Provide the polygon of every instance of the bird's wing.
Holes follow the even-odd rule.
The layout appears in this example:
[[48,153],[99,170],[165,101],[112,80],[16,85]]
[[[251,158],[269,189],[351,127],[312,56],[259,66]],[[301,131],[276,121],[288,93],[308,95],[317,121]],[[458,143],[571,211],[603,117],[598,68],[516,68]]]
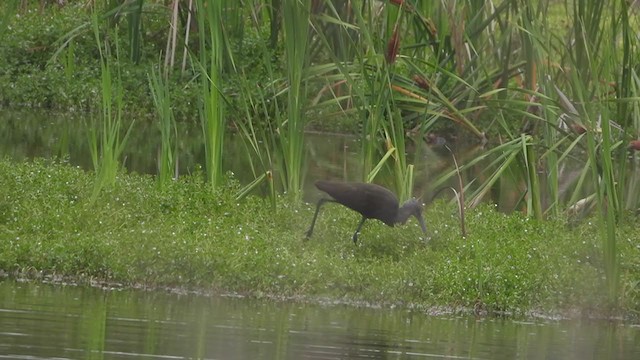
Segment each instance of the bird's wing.
[[362,214],[369,218],[374,218],[379,220],[392,227],[396,218],[399,205],[397,198],[392,192],[385,188],[374,184],[366,184],[369,185],[364,191],[366,192],[366,211]]
[[350,208],[355,211],[362,213],[367,207],[367,193],[364,186],[368,184],[354,183],[333,182],[323,181],[319,181],[315,184],[319,189],[325,192],[335,199],[339,203]]
[[338,202],[347,207],[363,215],[364,217],[378,219],[391,226],[395,221],[398,209],[398,201],[396,197],[392,192],[385,188],[376,184],[360,183],[350,183],[323,181],[319,181],[315,183],[319,189],[327,193]]

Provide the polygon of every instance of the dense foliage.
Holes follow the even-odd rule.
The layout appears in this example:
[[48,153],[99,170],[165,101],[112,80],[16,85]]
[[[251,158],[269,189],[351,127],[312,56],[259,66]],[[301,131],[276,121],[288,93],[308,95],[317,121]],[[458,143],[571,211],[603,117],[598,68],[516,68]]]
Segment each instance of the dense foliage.
[[[100,58],[94,35],[91,31],[91,9],[84,1],[71,1],[63,7],[51,6],[41,7],[33,4],[14,14],[10,13],[7,4],[0,4],[0,11],[11,16],[6,17],[6,29],[0,32],[0,61],[3,65],[0,69],[0,105],[7,107],[34,107],[73,112],[96,112],[100,110],[98,99],[101,95],[100,80],[101,75]],[[144,38],[139,60],[133,61],[130,57],[131,40],[127,35],[127,23],[124,16],[119,16],[117,26],[105,27],[103,36],[110,38],[112,56],[116,61],[125,95],[124,107],[129,119],[152,119],[155,110],[149,86],[148,74],[160,67],[159,60],[165,46],[169,12],[167,8],[152,3],[144,8]],[[192,64],[183,72],[174,72],[170,76],[172,107],[178,121],[196,121],[198,117],[198,85],[195,81],[197,71]],[[242,76],[254,84],[269,81],[259,57],[255,56],[256,50],[265,36],[262,29],[249,28],[242,38],[230,44],[237,57],[239,69],[246,70]],[[236,94],[239,87],[237,76],[227,72],[225,93],[230,94],[227,99],[233,107],[238,107]],[[273,60],[275,64],[278,60],[276,48]],[[276,66],[275,71],[282,71]]]

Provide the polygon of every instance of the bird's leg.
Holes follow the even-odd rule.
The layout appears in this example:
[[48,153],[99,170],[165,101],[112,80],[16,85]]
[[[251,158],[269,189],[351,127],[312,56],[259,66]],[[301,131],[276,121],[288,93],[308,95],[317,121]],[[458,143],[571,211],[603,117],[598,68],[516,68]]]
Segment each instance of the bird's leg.
[[366,220],[366,217],[363,216],[356,229],[353,235],[353,241],[355,245],[357,243],[358,235],[361,229],[361,228]]
[[326,202],[335,202],[334,200],[330,199],[323,198],[318,201],[315,213],[313,218],[312,223],[306,234],[306,238],[310,238],[313,232],[313,231],[318,214],[321,206]]

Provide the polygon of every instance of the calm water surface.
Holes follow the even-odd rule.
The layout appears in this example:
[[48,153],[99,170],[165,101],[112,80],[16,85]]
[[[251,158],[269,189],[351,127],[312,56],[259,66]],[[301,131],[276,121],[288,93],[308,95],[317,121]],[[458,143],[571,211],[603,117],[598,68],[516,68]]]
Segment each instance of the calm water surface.
[[3,280],[0,284],[0,358],[17,359],[179,359],[186,358],[209,359],[349,359],[353,358],[396,359],[470,358],[475,359],[640,359],[640,327],[607,322],[521,321],[459,317],[432,317],[416,311],[369,309],[338,305],[327,306],[266,301],[224,296],[182,295],[158,291],[124,290],[107,291],[88,287],[25,283]]
[[[90,115],[83,114],[59,114],[29,109],[24,111],[0,111],[0,156],[5,156],[19,161],[36,158],[65,158],[72,164],[88,170],[93,169],[88,136],[91,123]],[[356,181],[363,179],[360,152],[361,145],[358,138],[333,134],[311,134],[305,134],[305,151],[307,163],[305,170],[306,194],[311,194],[309,201],[315,201],[314,194],[318,194],[312,183],[318,179],[338,179]],[[149,119],[135,122],[122,156],[123,166],[130,172],[156,174],[161,143],[157,124]],[[452,167],[450,154],[442,146],[433,147],[418,139],[406,142],[410,163],[415,164],[414,196],[423,196],[428,199],[431,192],[430,181]],[[205,163],[205,148],[199,123],[179,123],[177,145],[178,175],[191,173]],[[241,184],[248,184],[256,178],[251,170],[250,156],[254,156],[244,143],[239,135],[230,132],[224,140],[223,170],[232,172]],[[391,182],[392,174],[384,168],[377,180],[382,184]],[[460,153],[459,160],[467,155]],[[464,153],[474,153],[469,150]]]

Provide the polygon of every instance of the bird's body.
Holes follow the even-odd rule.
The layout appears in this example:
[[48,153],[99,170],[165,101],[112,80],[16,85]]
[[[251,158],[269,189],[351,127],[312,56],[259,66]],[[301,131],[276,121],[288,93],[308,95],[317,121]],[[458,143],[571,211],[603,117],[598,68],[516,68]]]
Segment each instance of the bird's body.
[[426,232],[426,228],[422,215],[422,206],[417,200],[413,199],[406,202],[400,207],[397,197],[389,190],[381,186],[375,184],[348,182],[337,182],[320,180],[315,183],[316,187],[330,195],[334,199],[322,199],[318,202],[312,223],[307,233],[307,237],[311,236],[321,205],[326,202],[337,202],[361,214],[362,218],[353,236],[354,243],[357,242],[357,236],[364,222],[368,219],[378,219],[387,225],[392,227],[397,223],[404,224],[410,215],[417,217],[423,231]]
[[315,183],[316,187],[328,194],[337,202],[361,214],[368,219],[377,219],[389,226],[393,227],[397,216],[399,204],[397,197],[389,190],[376,184],[364,183],[332,182],[320,180]]

